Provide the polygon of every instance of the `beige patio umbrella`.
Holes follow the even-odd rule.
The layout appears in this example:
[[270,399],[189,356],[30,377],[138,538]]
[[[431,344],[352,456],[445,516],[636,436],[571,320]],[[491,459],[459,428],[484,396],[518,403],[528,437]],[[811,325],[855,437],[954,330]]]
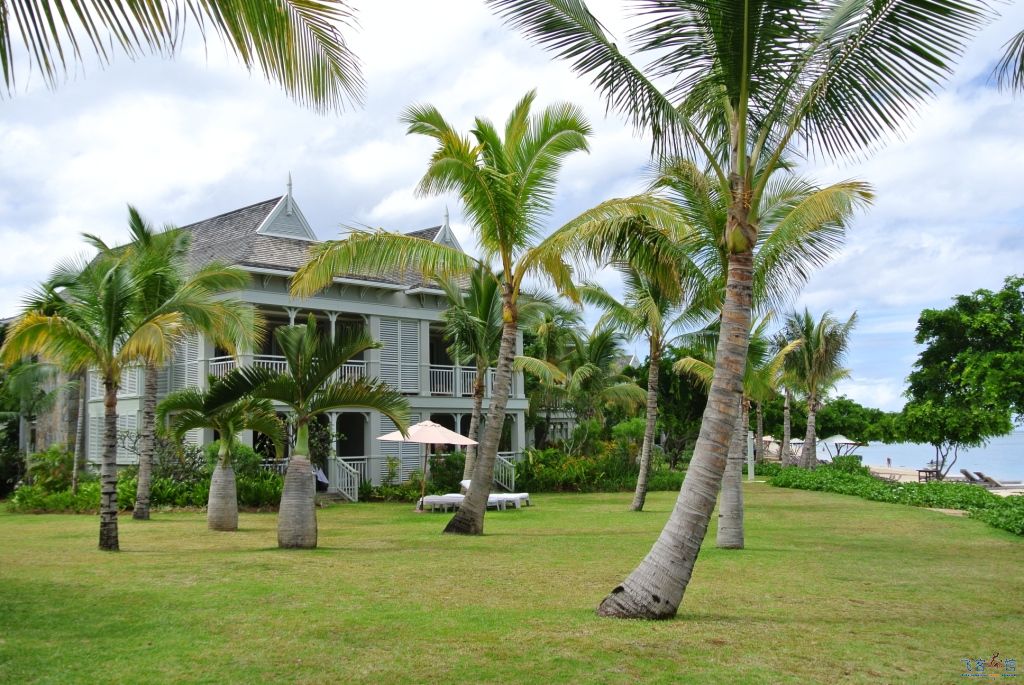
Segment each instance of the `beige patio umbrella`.
[[[393,442],[408,442],[429,445],[457,445],[462,446],[477,445],[478,442],[446,428],[434,422],[426,420],[409,427],[407,434],[403,435],[401,431],[395,431],[378,437],[377,440]],[[425,493],[425,487],[427,478],[428,456],[425,450],[424,460],[423,478],[421,488],[421,503]]]

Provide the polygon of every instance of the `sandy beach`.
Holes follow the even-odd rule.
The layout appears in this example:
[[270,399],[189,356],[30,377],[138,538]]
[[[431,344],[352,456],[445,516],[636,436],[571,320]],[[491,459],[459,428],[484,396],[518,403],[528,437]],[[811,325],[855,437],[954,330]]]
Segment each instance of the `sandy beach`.
[[[865,464],[874,475],[891,480],[902,482],[918,482],[918,474],[916,469],[900,467],[891,467]],[[989,488],[992,493],[1002,496],[1024,495],[1024,484],[1016,484],[1001,488]],[[957,482],[966,482],[961,474],[951,474],[945,480]]]

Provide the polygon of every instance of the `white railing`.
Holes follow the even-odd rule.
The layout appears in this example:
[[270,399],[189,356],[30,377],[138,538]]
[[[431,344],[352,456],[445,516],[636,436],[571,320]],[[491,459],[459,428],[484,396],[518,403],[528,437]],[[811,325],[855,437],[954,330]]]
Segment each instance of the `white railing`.
[[230,356],[222,356],[220,357],[214,357],[209,360],[209,374],[218,378],[221,378],[226,375],[236,366],[236,362],[234,358]]
[[328,457],[327,462],[328,492],[335,492],[343,496],[350,501],[357,502],[359,487],[362,479],[359,471],[339,457]]
[[255,367],[265,368],[277,372],[287,372],[288,368],[286,358],[278,355],[264,355],[253,355],[252,364]]
[[357,380],[366,376],[366,362],[361,360],[350,361],[342,365],[338,371],[337,378],[342,381],[352,381]]
[[260,466],[265,469],[284,475],[287,469],[288,463],[288,459],[266,459],[260,462]]
[[502,455],[511,457],[513,453],[499,453],[496,458],[494,469],[494,482],[509,492],[515,492],[515,479],[516,465],[514,460]]
[[458,378],[459,382],[458,391],[459,396],[464,397],[471,397],[473,396],[477,373],[475,368],[471,369],[461,368],[458,371]]
[[447,365],[430,365],[429,369],[430,389],[430,395],[456,396],[456,367]]

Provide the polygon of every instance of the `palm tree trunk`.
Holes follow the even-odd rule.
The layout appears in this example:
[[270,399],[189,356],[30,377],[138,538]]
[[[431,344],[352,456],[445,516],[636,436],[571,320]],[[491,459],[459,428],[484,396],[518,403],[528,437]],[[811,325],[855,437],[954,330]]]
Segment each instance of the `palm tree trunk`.
[[113,379],[107,378],[104,383],[104,434],[100,476],[101,492],[99,549],[109,551],[119,551],[117,514],[118,516],[116,463],[117,447],[117,385]]
[[795,464],[795,460],[791,455],[791,449],[790,445],[791,435],[791,393],[788,387],[785,391],[783,423],[783,437],[781,447],[781,462],[783,466],[790,466]]
[[[751,321],[753,249],[730,255],[728,278],[713,377],[694,454],[670,518],[648,555],[633,572],[604,599],[598,608],[598,614],[610,617],[663,619],[675,616],[689,581],[715,505],[738,415],[737,398],[741,395]],[[754,245],[755,234],[744,218],[743,207],[730,207],[730,222],[732,230],[742,230],[748,245]],[[742,198],[746,193],[737,192],[737,197]]]
[[660,342],[657,338],[652,336],[651,341],[645,431],[641,452],[639,472],[634,496],[630,509],[634,511],[642,511],[648,489],[648,483],[658,410],[658,393],[660,362]]
[[816,444],[816,421],[817,401],[813,392],[808,398],[807,428],[801,454],[801,462],[803,467],[809,469],[813,469],[817,467]]
[[485,512],[492,483],[497,452],[504,424],[505,410],[509,396],[517,330],[517,314],[515,304],[512,300],[512,284],[507,282],[503,284],[503,330],[488,414],[471,477],[471,485],[458,511],[445,528],[444,533],[475,535],[483,534]]
[[230,459],[230,448],[222,438],[218,462],[212,475],[208,501],[208,508],[207,517],[209,529],[221,531],[236,531],[238,527],[238,512],[236,479]]
[[150,500],[152,465],[154,449],[155,413],[157,389],[157,369],[155,364],[147,363],[144,370],[144,389],[142,409],[137,489],[135,505],[133,511],[133,518],[137,520],[150,520]]
[[[487,371],[485,367],[482,371],[478,366],[474,388],[473,400],[474,401],[468,437],[473,440],[478,440],[480,423],[485,386],[484,378]],[[470,444],[467,448],[463,476],[463,480],[471,480],[478,447]]]
[[72,481],[72,492],[77,495],[81,469],[84,463],[86,434],[86,402],[88,389],[85,374],[82,374],[77,400],[78,404],[78,411],[75,429],[76,433],[75,446],[73,456]]
[[315,548],[317,544],[317,525],[315,507],[315,482],[310,461],[308,457],[308,424],[303,421],[298,424],[296,442],[286,472],[278,516],[278,543],[280,548]]
[[[716,543],[719,548],[742,549],[744,545],[744,519],[742,484],[742,468],[746,444],[747,428],[747,415],[745,407],[740,411],[729,447],[729,452],[722,482]],[[745,400],[741,398],[740,403],[745,405]]]
[[762,404],[759,400],[756,404],[756,429],[755,452],[756,462],[763,462],[765,454],[764,441],[764,421]]

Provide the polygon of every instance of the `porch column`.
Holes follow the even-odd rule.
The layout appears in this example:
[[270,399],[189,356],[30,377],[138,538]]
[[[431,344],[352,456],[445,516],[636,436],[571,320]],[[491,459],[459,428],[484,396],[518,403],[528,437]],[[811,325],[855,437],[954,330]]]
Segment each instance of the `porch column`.
[[338,419],[341,412],[328,412],[327,414],[329,421],[330,433],[331,437],[330,444],[329,457],[334,458],[338,457],[337,448],[337,441],[336,436]]
[[285,310],[289,317],[289,325],[294,327],[297,314],[300,310],[298,308],[290,307],[284,307]]
[[[513,382],[514,386],[510,395],[511,396],[522,399],[525,398],[525,385],[522,371],[513,372]],[[516,334],[515,347],[515,354],[521,357],[524,353],[523,349],[524,345],[523,334],[522,330],[518,330]]]
[[521,411],[510,415],[513,417],[512,443],[511,447],[513,452],[522,452],[526,447],[526,428],[525,415]]
[[330,322],[330,339],[333,345],[336,340],[336,321],[340,313],[336,311],[325,311],[326,314]]
[[420,327],[420,396],[428,396],[431,394],[430,381],[430,320],[420,320]]
[[[370,378],[380,378],[380,348],[372,348],[366,352],[367,364],[367,373]],[[376,341],[380,341],[380,316],[372,314],[368,316],[368,329],[371,337]]]

